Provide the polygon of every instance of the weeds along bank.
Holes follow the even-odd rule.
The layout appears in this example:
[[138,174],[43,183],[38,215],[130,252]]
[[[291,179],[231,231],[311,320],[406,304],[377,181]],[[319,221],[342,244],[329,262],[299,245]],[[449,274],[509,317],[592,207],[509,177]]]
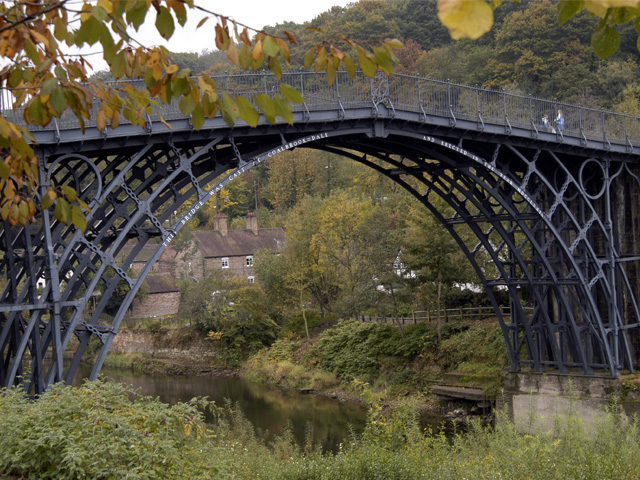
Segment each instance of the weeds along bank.
[[[411,410],[400,408],[387,417],[372,407],[365,433],[352,437],[336,455],[323,453],[311,444],[299,448],[288,431],[268,445],[258,437],[240,411],[230,407],[223,408],[200,399],[171,406],[133,394],[118,384],[91,382],[79,388],[56,385],[37,400],[25,399],[18,388],[0,394],[0,477],[43,479],[97,479],[118,478],[141,479],[325,479],[446,480],[473,479],[560,479],[637,480],[640,469],[640,429],[637,423],[627,422],[613,409],[604,411],[599,419],[598,436],[587,436],[579,419],[572,417],[559,421],[554,429],[543,434],[518,434],[514,424],[505,419],[493,429],[474,424],[467,433],[448,439],[441,435],[420,431]],[[202,410],[207,410],[214,420],[207,423]]]
[[395,326],[351,321],[338,321],[328,325],[311,325],[311,338],[307,340],[302,323],[291,322],[280,332],[279,338],[267,346],[246,351],[242,349],[241,337],[223,338],[201,335],[188,327],[169,328],[156,322],[133,330],[123,332],[107,358],[106,366],[134,369],[148,373],[221,374],[237,373],[247,378],[293,388],[308,389],[345,398],[361,398],[366,384],[367,402],[377,400],[384,403],[400,398],[413,398],[419,403],[429,405],[429,386],[442,381],[448,373],[455,372],[468,383],[484,389],[487,394],[495,394],[500,388],[499,370],[509,364],[500,326],[490,321],[475,324],[458,322],[443,325],[439,342],[436,325],[424,323],[408,325],[401,329]]
[[500,387],[499,370],[508,364],[506,349],[499,327],[491,323],[482,324],[456,323],[445,324],[441,331],[442,341],[438,341],[437,326],[425,323],[406,326],[401,329],[395,326],[343,321],[321,332],[310,340],[293,335],[275,342],[272,346],[253,355],[244,365],[243,373],[246,377],[296,388],[307,388],[349,397],[361,395],[363,385],[367,385],[367,392],[374,397],[364,399],[370,402],[376,400],[384,402],[409,397],[423,403],[431,403],[429,386],[443,381],[447,373],[453,371],[464,374],[467,380],[484,389],[487,394],[495,394]]

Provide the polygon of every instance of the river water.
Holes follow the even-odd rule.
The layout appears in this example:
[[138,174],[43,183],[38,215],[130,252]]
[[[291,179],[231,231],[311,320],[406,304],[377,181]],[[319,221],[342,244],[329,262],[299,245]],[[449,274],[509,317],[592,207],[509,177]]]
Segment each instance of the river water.
[[102,368],[102,373],[107,379],[131,386],[142,395],[157,397],[163,402],[170,404],[188,401],[196,396],[207,397],[222,407],[228,399],[239,406],[258,434],[263,435],[268,439],[281,434],[289,424],[298,443],[303,446],[308,425],[312,425],[314,446],[321,445],[324,451],[338,452],[340,443],[347,442],[351,432],[361,433],[365,427],[367,407],[361,403],[340,401],[323,395],[303,394],[297,390],[287,389],[234,377],[197,377],[136,374],[128,370]]
[[[363,403],[343,401],[323,395],[305,394],[293,389],[287,389],[263,383],[249,381],[238,377],[176,376],[136,374],[129,370],[103,368],[101,372],[108,380],[115,381],[130,386],[140,394],[145,396],[158,397],[162,402],[170,404],[188,401],[197,396],[207,397],[221,407],[228,401],[239,406],[258,434],[270,439],[277,435],[281,435],[289,424],[299,445],[304,445],[306,433],[310,424],[313,434],[313,446],[320,445],[324,451],[336,453],[341,443],[347,443],[352,433],[361,434],[366,422],[367,408]],[[430,427],[437,432],[443,425],[443,418],[435,415],[422,415],[419,420],[422,427]]]

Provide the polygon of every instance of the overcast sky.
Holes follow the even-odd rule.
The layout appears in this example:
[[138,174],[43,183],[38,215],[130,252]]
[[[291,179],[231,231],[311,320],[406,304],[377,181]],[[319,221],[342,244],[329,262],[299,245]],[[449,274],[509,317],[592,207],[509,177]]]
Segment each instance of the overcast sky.
[[[196,4],[212,12],[233,17],[236,21],[257,29],[286,21],[293,21],[299,23],[312,20],[317,15],[328,10],[333,6],[345,6],[350,3],[354,3],[354,0],[230,0],[223,1],[217,0],[196,0]],[[144,28],[134,37],[146,46],[161,44],[167,45],[170,50],[176,52],[201,52],[206,49],[212,50],[216,47],[212,30],[215,23],[211,20],[198,30],[194,29],[202,17],[195,17],[191,16],[184,29],[177,26],[174,34],[168,44],[157,34],[153,25],[155,14],[148,18],[150,25]],[[106,69],[106,64],[99,59],[100,55],[91,55],[87,57],[96,71]]]

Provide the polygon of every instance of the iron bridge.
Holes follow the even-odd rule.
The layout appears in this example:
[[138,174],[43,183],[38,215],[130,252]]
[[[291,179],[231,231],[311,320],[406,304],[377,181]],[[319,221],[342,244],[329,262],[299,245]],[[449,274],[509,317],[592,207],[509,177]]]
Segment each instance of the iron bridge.
[[[640,118],[532,97],[403,75],[378,75],[373,81],[359,74],[351,81],[342,71],[332,87],[321,74],[297,72],[284,74],[280,79],[302,92],[307,102],[294,106],[294,124],[269,124],[262,116],[256,129],[239,122],[231,128],[217,115],[196,131],[174,104],[161,107],[170,129],[155,114],[146,118],[146,129],[126,125],[100,132],[90,123],[83,134],[72,116],[58,118],[46,128],[34,130],[40,167],[40,196],[51,182],[74,187],[90,206],[85,233],[56,221],[51,211],[38,211],[37,222],[25,228],[11,227],[6,220],[0,229],[1,269],[4,286],[0,303],[0,386],[10,387],[21,384],[27,392],[40,393],[55,381],[72,382],[82,360],[94,365],[89,378],[95,379],[132,300],[156,260],[197,209],[234,178],[283,151],[305,147],[339,154],[368,166],[404,187],[443,223],[471,262],[495,308],[509,353],[512,370],[618,376],[622,370],[633,371],[639,360],[639,202]],[[279,82],[269,72],[215,78],[219,87],[233,94],[277,93]],[[155,252],[136,279],[126,272],[144,245],[155,245]],[[114,315],[105,314],[105,305],[118,284],[124,280],[129,291]],[[540,119],[547,113],[552,119],[559,107],[567,118],[564,132],[543,130]],[[503,317],[495,296],[500,289],[509,293],[512,316]],[[455,213],[447,218],[431,205],[436,197],[445,201]],[[463,242],[460,234],[461,225],[475,233],[474,245]],[[23,124],[21,111],[4,110],[5,118]],[[181,219],[173,215],[186,201],[194,204]],[[528,298],[534,308],[525,308],[523,298]]]

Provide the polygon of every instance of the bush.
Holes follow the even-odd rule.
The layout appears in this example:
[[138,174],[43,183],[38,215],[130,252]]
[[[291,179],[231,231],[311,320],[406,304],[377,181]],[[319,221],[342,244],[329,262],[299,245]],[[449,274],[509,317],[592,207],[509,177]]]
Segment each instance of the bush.
[[287,480],[405,480],[512,479],[562,480],[598,479],[637,480],[640,469],[640,429],[637,423],[626,420],[613,408],[598,415],[594,429],[598,435],[589,435],[579,418],[570,416],[558,423],[554,432],[524,435],[502,414],[495,428],[473,423],[468,432],[448,439],[444,434],[424,435],[418,428],[414,412],[404,406],[392,412],[373,407],[363,436],[354,435],[336,455],[324,454],[309,443],[302,448],[293,441],[291,430],[287,429],[268,446],[259,436],[236,405],[217,410],[216,422],[205,429],[197,406],[212,406],[198,399],[171,407],[152,399],[134,395],[118,384],[92,382],[76,388],[56,385],[35,401],[25,398],[21,389],[0,392],[0,477],[40,479],[207,479],[216,478]]
[[[318,358],[320,367],[345,379],[360,378],[369,380],[380,371],[380,359],[387,357],[399,357],[405,361],[415,358],[427,346],[433,346],[437,341],[436,326],[424,323],[408,326],[402,332],[397,326],[368,323],[361,323],[354,321],[345,321],[322,333],[319,338],[313,353]],[[451,334],[448,329],[445,334]]]
[[36,400],[27,399],[20,388],[0,391],[0,476],[13,475],[25,478],[62,479],[93,479],[122,478],[137,479],[178,478],[188,467],[189,458],[187,454],[195,442],[204,435],[204,418],[195,405],[181,404],[171,407],[151,398],[134,395],[135,403],[131,401],[127,390],[119,383],[89,382],[78,388],[55,385]]
[[496,325],[475,325],[456,335],[451,336],[443,341],[440,347],[440,362],[443,367],[449,369],[455,369],[463,363],[481,364],[485,367],[493,367],[494,371],[502,368],[509,363],[507,347],[500,327]]
[[[321,313],[311,310],[305,312],[308,327],[310,331],[318,329],[322,327],[334,324],[338,318],[333,314],[321,315]],[[288,318],[284,321],[282,328],[283,333],[287,334],[291,332],[300,336],[306,336],[304,320],[302,313]]]

